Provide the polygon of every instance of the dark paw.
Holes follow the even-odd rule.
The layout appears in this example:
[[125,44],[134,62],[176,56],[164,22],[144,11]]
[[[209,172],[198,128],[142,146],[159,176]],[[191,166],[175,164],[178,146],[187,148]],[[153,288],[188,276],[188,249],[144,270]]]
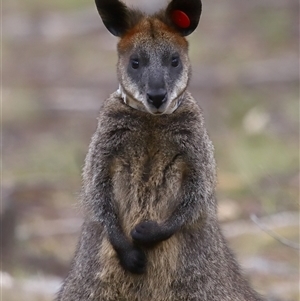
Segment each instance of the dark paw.
[[146,257],[143,251],[138,248],[134,247],[127,249],[119,253],[120,262],[123,268],[128,271],[135,274],[141,274],[145,272],[146,270]]
[[154,221],[144,221],[135,226],[135,228],[131,231],[131,235],[134,241],[140,244],[145,245],[152,245],[157,243],[165,239],[166,239],[163,235],[162,230],[158,223]]

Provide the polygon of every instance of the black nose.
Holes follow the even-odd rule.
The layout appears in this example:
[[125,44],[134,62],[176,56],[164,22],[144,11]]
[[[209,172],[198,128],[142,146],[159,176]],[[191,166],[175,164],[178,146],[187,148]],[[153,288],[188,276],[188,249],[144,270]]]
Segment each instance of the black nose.
[[149,91],[147,94],[147,99],[148,103],[152,104],[152,105],[158,109],[165,101],[166,103],[167,97],[167,93],[165,89],[159,89],[157,90]]

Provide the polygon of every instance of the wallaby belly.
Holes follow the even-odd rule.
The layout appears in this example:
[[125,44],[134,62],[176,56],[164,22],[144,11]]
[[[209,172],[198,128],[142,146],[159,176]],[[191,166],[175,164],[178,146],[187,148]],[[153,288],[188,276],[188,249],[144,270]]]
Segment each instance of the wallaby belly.
[[[174,152],[145,148],[145,152],[130,156],[123,155],[115,158],[113,165],[113,189],[115,206],[119,216],[122,228],[128,237],[135,225],[144,220],[155,220],[160,223],[168,217],[178,204],[176,202],[183,178],[184,162],[180,155]],[[135,275],[125,272],[120,265],[116,254],[106,237],[103,241],[100,252],[100,257],[102,269],[99,275],[103,289],[103,294],[110,295],[111,300],[126,300],[131,301],[136,300],[140,301],[155,300],[174,300],[172,289],[177,273],[177,267],[180,251],[180,232],[166,241],[150,249],[145,250],[147,257],[147,272],[143,275]]]

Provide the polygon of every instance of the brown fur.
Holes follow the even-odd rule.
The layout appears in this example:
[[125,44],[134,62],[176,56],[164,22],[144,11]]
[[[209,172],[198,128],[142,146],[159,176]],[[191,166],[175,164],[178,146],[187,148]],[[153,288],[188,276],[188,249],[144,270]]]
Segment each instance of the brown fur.
[[[107,99],[99,115],[98,127],[92,139],[83,172],[83,182],[82,203],[85,209],[86,217],[81,236],[70,272],[58,296],[59,301],[217,301],[260,301],[260,297],[250,288],[223,237],[217,219],[217,207],[214,195],[216,183],[216,170],[213,146],[206,132],[201,109],[186,89],[190,75],[190,67],[187,51],[187,41],[164,21],[161,14],[151,17],[138,15],[137,21],[123,35],[118,46],[119,55],[118,72],[121,88]],[[169,104],[161,112],[147,106],[141,85],[128,75],[128,59],[137,47],[142,47],[153,58],[157,59],[153,66],[159,70],[159,54],[178,52],[183,66],[176,79],[166,83]],[[157,223],[157,240],[155,244],[147,245],[134,239],[133,231],[145,221],[153,221]],[[147,258],[146,269],[142,274],[126,265],[127,255],[134,250]],[[125,266],[121,256],[126,257]],[[112,28],[111,32],[121,32]],[[105,21],[110,26],[109,19]]]
[[118,51],[120,54],[124,54],[134,47],[134,46],[139,45],[142,43],[149,43],[148,35],[153,35],[156,39],[160,38],[164,40],[175,44],[182,48],[183,50],[187,50],[188,45],[187,40],[183,37],[176,34],[176,31],[168,26],[156,17],[145,17],[137,24],[125,34],[120,41],[118,45]]

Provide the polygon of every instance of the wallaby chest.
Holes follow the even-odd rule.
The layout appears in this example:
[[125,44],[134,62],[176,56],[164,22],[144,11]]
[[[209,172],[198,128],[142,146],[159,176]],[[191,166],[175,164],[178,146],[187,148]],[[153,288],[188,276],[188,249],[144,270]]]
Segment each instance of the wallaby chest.
[[126,145],[120,147],[112,159],[110,168],[113,186],[114,200],[117,209],[122,220],[122,225],[128,233],[133,226],[142,220],[153,219],[160,221],[164,220],[174,209],[178,205],[175,200],[181,186],[187,166],[185,157],[181,151],[176,138],[177,132],[171,133],[167,127],[168,120],[167,116],[164,120],[157,120],[157,118],[150,116],[153,119],[140,120],[139,125],[132,131],[126,132]]

